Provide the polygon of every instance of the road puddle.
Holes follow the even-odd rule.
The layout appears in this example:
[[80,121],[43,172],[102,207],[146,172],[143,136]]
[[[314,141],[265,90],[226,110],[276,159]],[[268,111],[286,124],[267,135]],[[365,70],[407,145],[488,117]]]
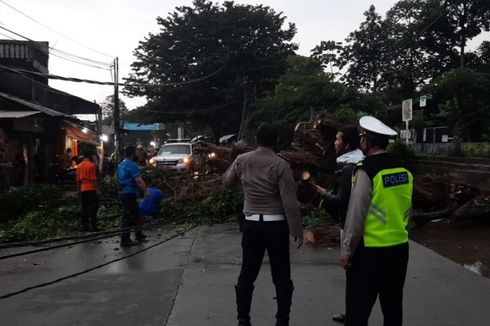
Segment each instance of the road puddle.
[[490,226],[486,225],[459,225],[451,224],[444,220],[430,223],[421,228],[412,231],[410,238],[420,244],[433,250],[451,260],[460,264],[467,269],[485,277],[490,278]]

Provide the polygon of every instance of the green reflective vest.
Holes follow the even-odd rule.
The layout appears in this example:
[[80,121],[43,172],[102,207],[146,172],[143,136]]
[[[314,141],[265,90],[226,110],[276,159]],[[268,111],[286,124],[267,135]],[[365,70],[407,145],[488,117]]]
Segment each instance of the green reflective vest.
[[371,203],[365,220],[364,235],[363,235],[365,247],[388,247],[408,242],[408,234],[407,227],[411,214],[412,206],[413,176],[406,168],[397,167],[393,168],[384,169],[375,174],[372,180],[373,185]]

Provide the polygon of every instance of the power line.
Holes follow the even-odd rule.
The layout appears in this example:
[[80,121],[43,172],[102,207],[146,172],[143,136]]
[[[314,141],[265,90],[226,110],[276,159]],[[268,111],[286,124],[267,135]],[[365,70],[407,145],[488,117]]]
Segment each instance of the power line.
[[[20,77],[28,80],[31,82],[32,82],[42,89],[43,89],[51,93],[66,96],[74,96],[72,95],[67,93],[56,89],[51,87],[50,86],[37,81],[29,77],[24,74],[15,72],[7,72],[9,71],[5,72],[10,74],[14,73],[16,74]],[[0,66],[0,71],[2,68],[0,64]]]
[[[75,63],[87,66],[98,69],[110,71],[111,69],[108,67],[102,67],[92,64],[90,64],[72,59],[68,58],[58,54],[52,53],[51,53],[52,55],[65,60]],[[59,51],[53,48],[49,48],[57,51]]]
[[[103,62],[90,59],[82,57],[60,50],[48,46],[48,48],[56,52],[61,53],[59,54],[51,53],[52,55],[60,58],[66,60],[71,61],[75,63],[81,64],[95,68],[109,70],[110,64]],[[2,26],[0,28],[26,40],[30,41],[36,47],[41,50],[44,50],[37,42],[23,35]],[[12,39],[12,40],[16,40],[9,36],[3,35]],[[80,59],[86,61],[91,63],[85,63],[87,62],[80,61]],[[73,57],[68,59],[66,56]]]
[[[77,56],[64,51],[59,50],[48,46],[48,48],[59,53],[63,54],[63,55],[52,53],[51,54],[62,59],[74,62],[75,63],[82,64],[88,66],[94,67],[95,68],[109,70],[110,64]],[[0,25],[0,28],[9,32],[15,35],[25,39],[32,43],[36,47],[41,50],[44,50],[37,42],[27,37],[22,35]],[[94,63],[98,65],[102,65],[105,67],[102,67],[91,64],[77,60],[79,58],[89,62]],[[2,35],[7,37],[13,40],[17,40],[12,37],[2,34]],[[65,56],[70,56],[76,58],[74,59],[68,58]]]
[[[65,237],[61,238],[50,239],[20,243],[14,243],[11,247],[29,246],[33,245],[35,246],[49,243],[60,242],[70,240],[74,240],[76,241],[67,242],[57,245],[53,245],[16,253],[0,256],[0,260],[8,259],[20,256],[28,255],[41,252],[65,247],[69,247],[74,245],[93,241],[106,239],[114,236],[123,234],[128,231],[135,230],[146,230],[165,225],[164,222],[156,222],[148,225],[122,228],[82,235]],[[9,244],[0,246],[0,250],[9,249]]]
[[68,55],[72,57],[76,58],[90,62],[105,66],[110,66],[113,64],[111,63],[105,62],[91,59],[80,56],[61,50],[60,50],[53,47],[50,49],[52,49],[63,54]]
[[0,300],[15,296],[29,291],[31,290],[58,283],[64,280],[80,276],[109,265],[115,262],[123,260],[134,256],[149,250],[153,248],[171,240],[179,236],[182,236],[196,227],[196,225],[192,225],[182,231],[178,231],[173,235],[168,236],[164,239],[142,249],[132,253],[119,258],[114,259],[98,265],[73,274],[68,275],[54,280],[27,287],[23,289],[13,292],[5,294],[0,296]]
[[17,40],[11,36],[1,33],[0,34],[1,35],[12,40]]
[[73,39],[72,38],[61,33],[44,24],[37,20],[29,16],[20,10],[14,7],[2,0],[0,0],[0,2],[27,18],[31,20],[49,30],[69,40],[86,48],[92,51],[110,58],[113,58],[114,56],[101,52],[86,45],[80,42]]
[[188,114],[201,113],[213,111],[240,102],[239,100],[233,100],[235,101],[228,102],[221,105],[216,106],[212,106],[204,109],[199,110],[181,111],[160,111],[156,110],[142,109],[145,113],[149,113],[170,114]]
[[86,79],[82,79],[73,77],[67,77],[56,75],[50,74],[46,74],[38,72],[30,71],[22,69],[18,69],[10,68],[6,66],[0,64],[0,69],[16,73],[23,74],[27,74],[39,76],[44,77],[51,79],[62,80],[67,81],[93,84],[113,86],[116,85],[126,87],[164,87],[181,86],[195,83],[200,82],[206,80],[215,75],[225,68],[226,65],[222,67],[210,74],[203,77],[187,81],[181,82],[168,83],[156,84],[131,84],[125,83],[105,82]]

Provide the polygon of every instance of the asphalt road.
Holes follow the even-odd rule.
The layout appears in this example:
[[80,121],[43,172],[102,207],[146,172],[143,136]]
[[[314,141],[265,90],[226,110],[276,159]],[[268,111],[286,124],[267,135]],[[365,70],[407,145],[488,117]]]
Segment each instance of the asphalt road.
[[[0,300],[0,325],[88,325],[97,326],[152,325],[182,326],[207,325],[212,326],[236,325],[235,314],[234,284],[240,268],[240,234],[235,225],[217,225],[208,227],[200,227],[134,256],[84,274]],[[489,325],[490,280],[474,273],[415,243],[411,243],[409,268],[405,289],[404,312],[404,325],[423,326],[454,325],[469,326]],[[0,296],[61,278],[124,256],[153,245],[174,234],[175,230],[153,230],[149,242],[141,246],[120,250],[117,238],[47,251],[31,255],[0,260]],[[339,325],[331,320],[331,314],[343,311],[344,273],[338,263],[339,247],[313,249],[305,245],[300,250],[292,249],[292,270],[295,289],[290,325]],[[275,309],[274,293],[267,258],[257,281],[252,308],[253,326],[273,325]],[[382,325],[381,313],[377,303],[369,325]],[[5,255],[9,251],[1,250],[0,255]]]

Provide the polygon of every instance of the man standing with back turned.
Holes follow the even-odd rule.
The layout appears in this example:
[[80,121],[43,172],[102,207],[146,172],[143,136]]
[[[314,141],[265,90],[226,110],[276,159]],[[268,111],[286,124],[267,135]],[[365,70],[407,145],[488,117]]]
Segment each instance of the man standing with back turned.
[[402,326],[403,315],[402,306],[404,285],[408,261],[408,235],[407,226],[411,216],[412,204],[413,178],[411,173],[403,167],[403,163],[385,151],[391,137],[397,135],[395,131],[373,117],[365,116],[360,119],[361,135],[361,148],[367,157],[359,164],[354,173],[352,189],[346,218],[342,248],[341,264],[346,270],[347,283],[346,294],[346,326],[366,326],[373,306],[378,296],[384,317],[384,326]]
[[81,202],[81,210],[80,214],[81,220],[81,231],[85,232],[90,231],[100,231],[97,227],[97,213],[99,206],[99,202],[97,194],[97,167],[91,160],[91,152],[86,150],[83,154],[83,161],[77,166],[76,173],[76,181],[80,190]]
[[303,244],[302,221],[296,196],[296,188],[291,169],[286,161],[279,157],[274,151],[278,138],[277,130],[269,125],[263,125],[257,129],[256,138],[258,148],[254,151],[239,155],[223,176],[223,184],[228,187],[240,181],[244,192],[244,209],[245,219],[241,225],[242,237],[242,265],[240,275],[235,289],[239,326],[250,326],[250,310],[255,281],[260,270],[265,251],[268,253],[273,281],[276,289],[277,306],[276,321],[276,326],[288,326],[290,309],[294,287],[291,278],[289,244],[289,234],[294,237],[297,249]]

